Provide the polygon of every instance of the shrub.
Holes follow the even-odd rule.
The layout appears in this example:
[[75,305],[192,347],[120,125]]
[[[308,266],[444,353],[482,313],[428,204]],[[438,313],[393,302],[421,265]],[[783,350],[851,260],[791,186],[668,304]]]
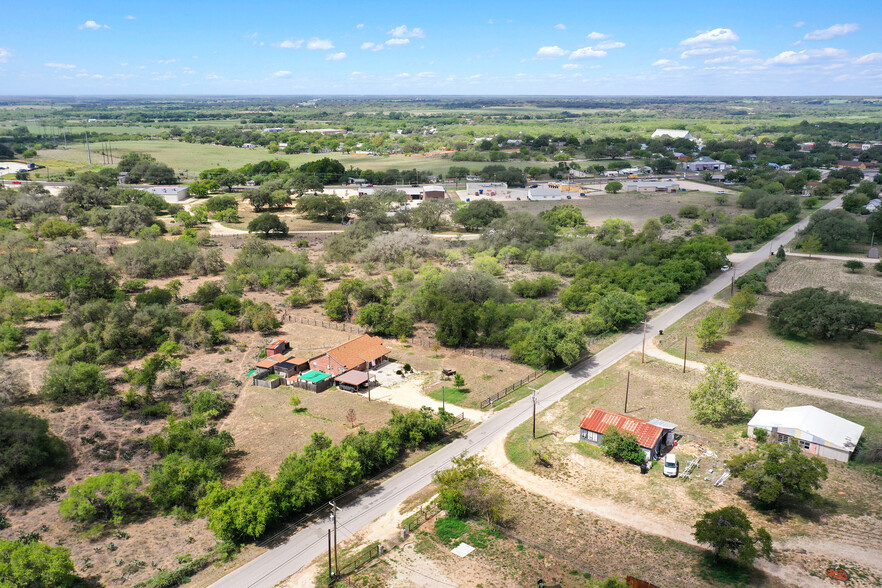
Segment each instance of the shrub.
[[146,498],[139,490],[141,479],[137,472],[130,471],[126,473],[109,472],[88,478],[82,483],[72,486],[67,497],[59,505],[59,513],[65,518],[83,523],[108,522],[115,524],[123,524],[143,511],[147,503]]
[[74,565],[68,549],[63,547],[53,547],[38,541],[16,541],[0,540],[0,585],[12,588],[31,588],[44,587],[63,588],[81,585],[76,576]]
[[64,442],[50,432],[48,422],[44,419],[20,410],[12,410],[0,409],[0,487],[8,483],[33,479],[42,476],[66,463],[68,455]]
[[517,295],[526,298],[538,298],[546,296],[554,292],[559,285],[559,281],[555,278],[551,276],[542,276],[534,280],[518,280],[513,283],[511,287],[512,292]]
[[151,278],[168,277],[184,273],[191,265],[199,251],[197,246],[182,238],[171,241],[160,240],[152,241],[145,241],[121,247],[115,253],[114,260],[124,274],[137,278]]
[[72,403],[90,398],[106,396],[111,392],[109,384],[99,365],[77,361],[69,365],[55,363],[50,366],[47,377],[41,389],[41,393],[45,398],[58,403]]
[[768,313],[771,328],[781,335],[789,337],[825,339],[829,340],[853,338],[856,334],[882,321],[882,306],[849,299],[849,294],[842,292],[830,292],[822,288],[805,288],[786,295],[776,300],[770,305]]
[[646,454],[637,441],[636,437],[629,433],[622,434],[614,426],[610,426],[606,430],[600,443],[600,447],[603,454],[616,460],[639,465],[645,463],[646,459]]
[[701,211],[699,207],[695,205],[687,205],[680,208],[677,215],[683,218],[695,219],[700,217]]

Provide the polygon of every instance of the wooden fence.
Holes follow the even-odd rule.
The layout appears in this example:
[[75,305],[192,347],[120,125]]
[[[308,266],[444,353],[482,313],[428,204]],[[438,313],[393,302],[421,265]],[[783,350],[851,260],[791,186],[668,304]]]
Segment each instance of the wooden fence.
[[475,349],[445,347],[440,345],[437,340],[425,337],[411,337],[407,339],[407,343],[425,348],[442,350],[448,352],[453,352],[476,357],[484,357],[502,360],[510,360],[510,354],[508,350],[479,348]]
[[547,369],[541,369],[533,372],[524,378],[508,386],[502,390],[488,397],[481,401],[480,408],[483,409],[491,405],[495,402],[507,396],[521,387],[537,379],[546,373]]
[[283,313],[282,321],[289,321],[297,323],[342,331],[357,334],[364,334],[368,330],[352,324],[321,320],[298,316],[290,316]]
[[428,508],[424,509],[421,508],[411,519],[402,523],[402,528],[409,532],[409,533],[418,528],[424,523],[440,512],[440,508],[436,503],[431,503]]

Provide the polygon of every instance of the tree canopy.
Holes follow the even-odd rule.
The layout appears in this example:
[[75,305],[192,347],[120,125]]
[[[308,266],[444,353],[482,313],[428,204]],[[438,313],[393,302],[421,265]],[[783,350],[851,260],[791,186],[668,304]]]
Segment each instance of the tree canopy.
[[768,312],[771,328],[782,336],[831,340],[840,339],[851,339],[860,332],[882,321],[882,305],[853,300],[844,292],[833,292],[820,288],[803,288],[775,300],[770,306]]
[[726,462],[732,476],[742,480],[744,492],[763,507],[779,507],[811,498],[827,477],[828,471],[826,464],[818,457],[805,454],[794,439],[788,442],[770,442],[760,445],[756,451],[738,454]]

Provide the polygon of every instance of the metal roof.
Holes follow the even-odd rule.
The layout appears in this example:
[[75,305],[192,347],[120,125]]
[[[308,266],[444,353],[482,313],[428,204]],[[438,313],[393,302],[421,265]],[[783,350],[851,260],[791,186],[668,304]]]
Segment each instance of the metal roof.
[[309,371],[299,375],[298,378],[314,383],[318,383],[331,377],[331,375],[321,371],[313,370]]
[[637,418],[610,412],[599,408],[591,408],[580,423],[580,428],[602,434],[611,426],[615,427],[620,433],[629,433],[635,436],[640,446],[649,449],[654,448],[663,432],[662,428]]
[[810,405],[804,406],[788,407],[779,411],[762,409],[758,411],[747,425],[767,429],[791,429],[793,433],[787,432],[790,436],[809,441],[826,445],[833,445],[851,452],[861,437],[864,427],[833,414]]
[[678,425],[658,418],[652,418],[648,423],[659,427],[666,430],[671,429],[671,430],[677,428]]
[[348,384],[354,386],[360,386],[368,381],[368,374],[365,372],[354,370],[350,370],[334,378],[337,383]]

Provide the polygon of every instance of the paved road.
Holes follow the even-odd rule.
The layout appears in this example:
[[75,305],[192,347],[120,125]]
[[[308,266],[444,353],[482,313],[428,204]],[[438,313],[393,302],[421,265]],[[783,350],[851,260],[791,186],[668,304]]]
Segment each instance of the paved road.
[[[465,452],[471,454],[479,452],[529,418],[531,413],[531,398],[525,398],[500,411],[464,436],[398,474],[338,511],[338,541],[342,541],[394,508],[402,501],[428,484],[434,472],[449,466],[451,458]],[[245,564],[212,585],[218,588],[271,587],[284,580],[326,552],[328,522],[324,521],[313,524],[294,535],[287,541]],[[541,407],[549,406],[615,363],[640,346],[643,331],[641,327],[626,334],[617,341],[541,388],[537,393]],[[652,333],[668,327],[711,298],[730,283],[733,270],[742,274],[768,258],[767,248],[763,247],[750,255],[734,269],[722,274],[649,322],[646,331]],[[772,250],[792,240],[797,230],[805,226],[807,218],[772,240]],[[842,201],[839,197],[823,207],[827,209],[840,207]]]

